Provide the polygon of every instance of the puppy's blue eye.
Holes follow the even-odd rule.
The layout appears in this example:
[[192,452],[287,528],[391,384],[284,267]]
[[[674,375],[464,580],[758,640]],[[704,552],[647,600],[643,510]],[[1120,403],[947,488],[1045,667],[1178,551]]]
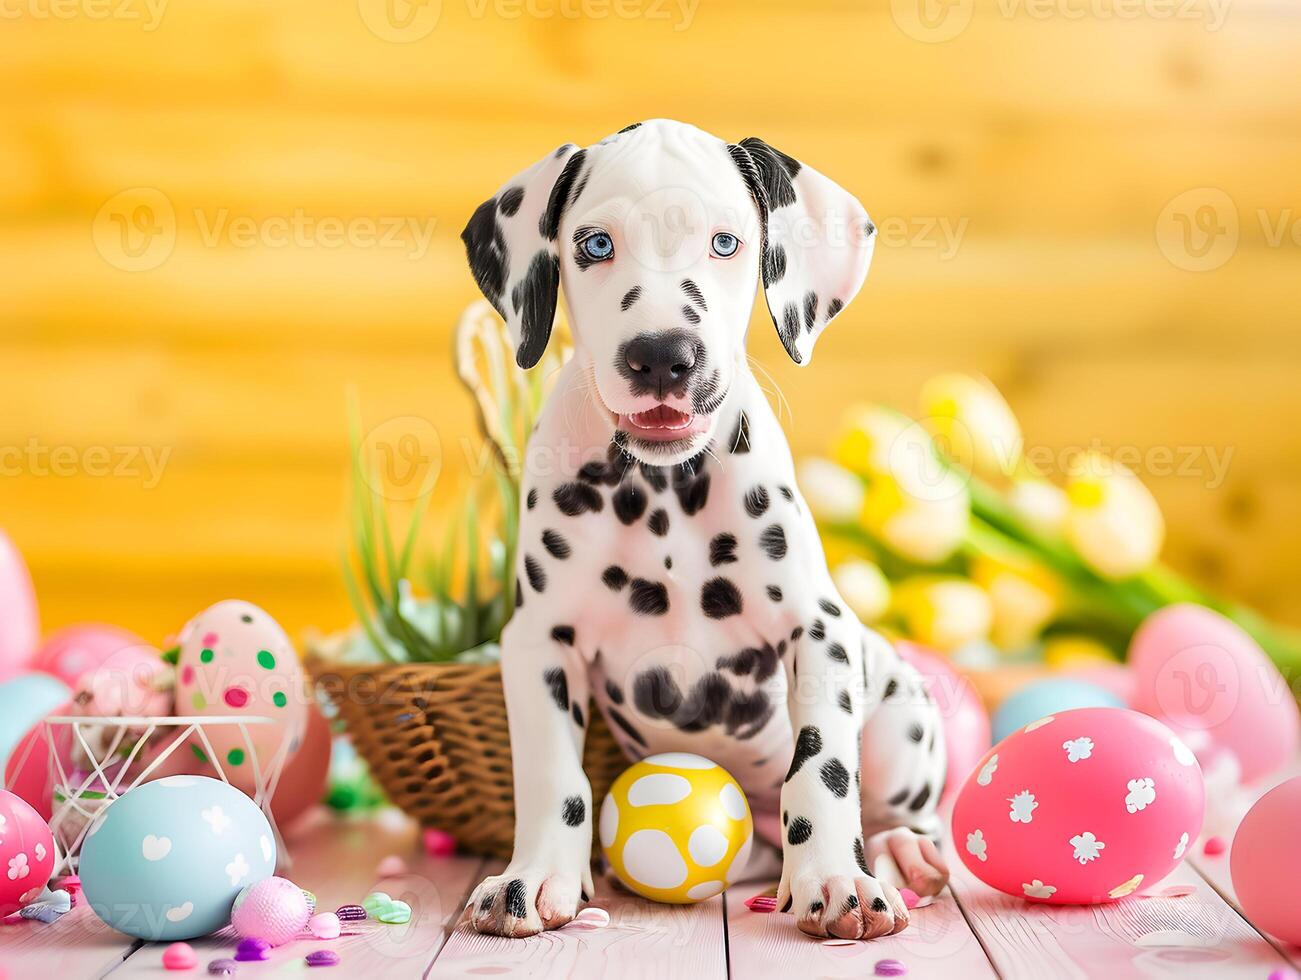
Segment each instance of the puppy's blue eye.
[[602,233],[595,233],[582,241],[580,247],[587,257],[595,261],[603,261],[612,257],[614,252],[613,242],[608,234]]
[[714,235],[711,244],[712,250],[715,255],[722,258],[728,258],[735,254],[739,248],[740,242],[736,236],[725,232],[721,232]]

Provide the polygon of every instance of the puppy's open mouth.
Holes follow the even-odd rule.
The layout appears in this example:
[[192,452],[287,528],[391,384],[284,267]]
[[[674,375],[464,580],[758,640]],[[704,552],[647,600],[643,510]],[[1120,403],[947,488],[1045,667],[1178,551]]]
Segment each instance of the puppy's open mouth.
[[690,439],[709,430],[709,416],[679,411],[666,404],[661,404],[651,409],[631,414],[618,414],[618,428],[637,438],[652,442],[676,442]]

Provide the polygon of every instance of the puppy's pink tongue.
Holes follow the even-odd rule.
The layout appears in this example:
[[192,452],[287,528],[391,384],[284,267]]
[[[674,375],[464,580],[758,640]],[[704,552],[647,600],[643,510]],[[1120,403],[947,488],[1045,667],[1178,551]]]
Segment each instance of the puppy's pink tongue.
[[684,429],[692,423],[692,416],[674,409],[665,403],[654,408],[627,416],[621,416],[619,420],[630,422],[634,427],[642,429]]

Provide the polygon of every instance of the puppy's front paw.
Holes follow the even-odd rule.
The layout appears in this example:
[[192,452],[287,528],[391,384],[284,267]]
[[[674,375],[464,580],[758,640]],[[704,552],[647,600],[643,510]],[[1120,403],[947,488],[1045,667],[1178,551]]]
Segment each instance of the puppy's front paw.
[[577,872],[565,873],[542,867],[513,865],[500,875],[488,877],[473,892],[465,909],[470,923],[478,932],[509,937],[528,937],[543,931],[559,928],[574,919],[580,905],[589,899],[590,877]]
[[778,893],[778,907],[795,915],[798,929],[811,936],[853,939],[872,939],[900,932],[909,924],[909,913],[898,891],[892,886],[853,869],[852,873],[842,874],[802,870],[788,883],[784,877]]

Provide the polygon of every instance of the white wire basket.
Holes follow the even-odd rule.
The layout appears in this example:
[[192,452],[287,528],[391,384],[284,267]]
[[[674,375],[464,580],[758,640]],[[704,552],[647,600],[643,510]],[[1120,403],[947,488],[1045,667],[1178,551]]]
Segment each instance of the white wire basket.
[[[214,716],[55,716],[47,717],[43,723],[44,744],[49,756],[52,817],[49,822],[58,853],[55,875],[75,871],[80,849],[97,816],[111,803],[150,779],[193,769],[178,770],[176,753],[197,740],[217,778],[234,785],[209,735],[215,730],[237,731],[252,775],[251,797],[267,817],[275,836],[281,871],[288,866],[288,858],[270,804],[294,739],[288,733],[268,759],[260,756],[249,728],[275,724],[273,719],[261,716],[222,717]],[[33,738],[25,749],[29,754],[39,742]]]

